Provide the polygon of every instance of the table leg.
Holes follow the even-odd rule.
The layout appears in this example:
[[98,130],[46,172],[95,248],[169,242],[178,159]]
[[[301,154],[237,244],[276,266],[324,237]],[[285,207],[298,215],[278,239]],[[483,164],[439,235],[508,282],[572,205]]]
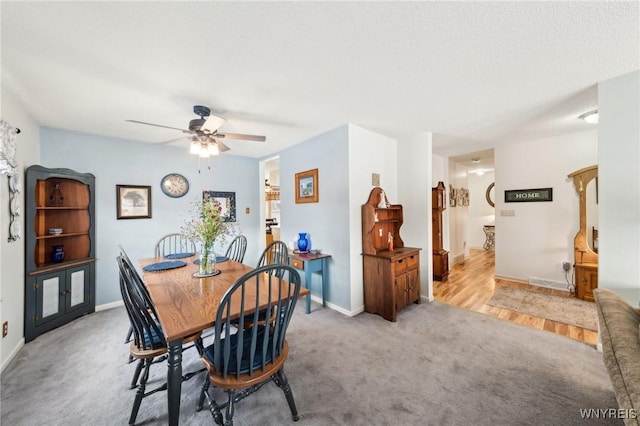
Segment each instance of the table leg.
[[177,426],[179,423],[182,376],[182,347],[183,339],[178,339],[168,343],[168,361],[167,384],[169,426]]
[[305,286],[308,290],[309,288],[309,293],[306,297],[306,313],[308,314],[310,313],[311,293],[311,284],[312,274],[310,264],[308,263],[305,268]]
[[322,285],[322,306],[324,307],[326,306],[325,302],[326,298],[326,289],[328,285],[329,280],[327,268],[328,261],[327,258],[323,258],[322,261],[322,271],[321,269],[322,279],[321,283]]

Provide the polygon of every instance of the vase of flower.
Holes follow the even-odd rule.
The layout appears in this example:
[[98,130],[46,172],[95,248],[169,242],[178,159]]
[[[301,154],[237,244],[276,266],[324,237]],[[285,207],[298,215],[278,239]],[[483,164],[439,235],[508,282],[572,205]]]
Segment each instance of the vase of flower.
[[201,246],[201,251],[199,257],[196,262],[199,262],[199,271],[193,275],[199,277],[213,275],[219,273],[216,269],[215,261],[216,257],[213,247],[215,243],[224,244],[225,237],[233,233],[234,229],[231,224],[227,223],[222,215],[222,206],[218,201],[212,198],[207,198],[194,201],[191,213],[191,217],[187,219],[181,229],[181,234],[188,239],[199,242]]
[[299,233],[298,243],[297,241],[298,250],[302,251],[306,251],[309,250],[310,246],[310,242],[308,238],[307,233]]
[[210,275],[216,272],[215,266],[215,262],[216,258],[215,253],[213,249],[213,243],[208,245],[204,245],[201,253],[199,259],[200,259],[199,272],[200,275]]

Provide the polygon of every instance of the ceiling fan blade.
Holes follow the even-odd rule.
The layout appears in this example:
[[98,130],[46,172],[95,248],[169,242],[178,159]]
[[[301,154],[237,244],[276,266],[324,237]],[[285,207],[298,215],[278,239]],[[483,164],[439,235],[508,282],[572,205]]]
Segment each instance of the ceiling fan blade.
[[230,148],[221,142],[222,141],[217,140],[214,142],[216,142],[218,146],[219,152],[224,152],[229,150]]
[[169,144],[180,141],[187,140],[191,139],[191,136],[181,136],[183,137],[176,138],[162,142],[156,144],[158,145],[164,145]]
[[188,130],[178,128],[167,126],[151,123],[134,120],[126,120],[124,121],[140,124],[154,126],[159,127],[172,129],[181,131],[185,133],[190,133],[190,131]]
[[226,119],[212,115],[211,115],[206,118],[206,120],[203,125],[202,124],[201,130],[207,133],[214,133],[220,126],[226,122]]
[[216,133],[214,136],[217,138],[224,138],[228,139],[254,141],[262,142],[266,141],[266,137],[257,135],[240,134],[234,133]]

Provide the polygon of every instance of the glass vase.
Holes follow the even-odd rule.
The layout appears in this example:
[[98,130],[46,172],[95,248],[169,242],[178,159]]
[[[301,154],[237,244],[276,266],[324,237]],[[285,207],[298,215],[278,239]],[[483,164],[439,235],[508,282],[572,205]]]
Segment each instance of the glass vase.
[[63,262],[66,254],[64,250],[64,246],[62,245],[52,245],[51,261],[55,263],[59,263]]
[[199,275],[210,275],[216,273],[215,264],[216,258],[215,253],[213,249],[213,245],[207,245],[203,246],[203,250],[200,254]]
[[299,236],[297,244],[299,252],[300,251],[305,251],[309,250],[310,246],[310,243],[308,239],[307,233],[299,233]]

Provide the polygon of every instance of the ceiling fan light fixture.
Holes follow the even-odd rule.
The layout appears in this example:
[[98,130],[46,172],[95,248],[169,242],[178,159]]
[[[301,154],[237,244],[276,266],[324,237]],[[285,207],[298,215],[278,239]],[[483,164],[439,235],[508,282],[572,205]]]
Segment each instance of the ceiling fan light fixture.
[[207,149],[208,151],[211,156],[214,156],[219,155],[219,149],[218,144],[214,141],[209,143],[208,142]]
[[598,109],[587,112],[586,112],[579,116],[579,118],[590,124],[597,124],[599,120],[598,111]]
[[199,155],[201,150],[201,143],[196,140],[192,140],[190,144],[190,148],[189,151],[190,153],[195,155]]
[[208,158],[210,157],[210,153],[206,143],[202,143],[201,146],[199,154],[200,159],[201,158]]

